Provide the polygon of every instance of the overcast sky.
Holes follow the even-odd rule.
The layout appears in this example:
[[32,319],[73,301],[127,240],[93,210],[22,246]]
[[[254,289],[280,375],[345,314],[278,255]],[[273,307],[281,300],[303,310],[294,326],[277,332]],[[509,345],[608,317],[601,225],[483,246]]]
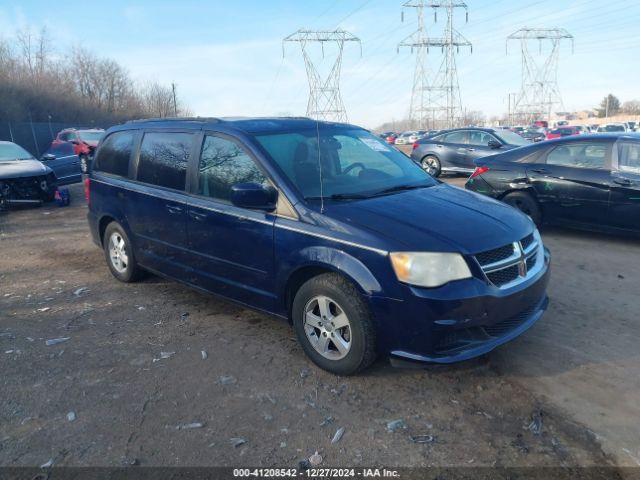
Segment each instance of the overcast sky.
[[[305,115],[308,90],[303,60],[298,45],[288,44],[283,58],[281,39],[300,28],[321,29],[343,28],[362,39],[362,51],[354,44],[346,44],[341,79],[342,94],[350,121],[368,127],[407,116],[415,60],[409,51],[396,52],[396,44],[416,29],[415,12],[406,8],[404,24],[400,15],[403,0],[186,0],[102,1],[0,0],[0,35],[8,37],[18,28],[38,29],[46,25],[60,53],[77,44],[122,63],[138,81],[153,80],[177,84],[179,94],[196,115]],[[461,11],[456,17],[455,28],[474,44],[473,53],[461,51],[457,59],[463,106],[470,110],[483,110],[488,116],[507,111],[507,94],[519,90],[521,61],[519,45],[513,43],[505,53],[505,36],[523,27],[564,27],[575,36],[575,51],[568,42],[561,50],[559,84],[566,110],[594,107],[609,91],[624,100],[639,98],[640,73],[638,23],[640,19],[640,0],[468,0],[469,24]],[[430,14],[425,20],[430,35],[438,36],[444,26],[444,14],[434,23]],[[431,51],[429,58],[432,69],[440,65],[439,51]],[[327,65],[333,51],[327,49],[323,65]],[[319,49],[314,55],[322,62]]]

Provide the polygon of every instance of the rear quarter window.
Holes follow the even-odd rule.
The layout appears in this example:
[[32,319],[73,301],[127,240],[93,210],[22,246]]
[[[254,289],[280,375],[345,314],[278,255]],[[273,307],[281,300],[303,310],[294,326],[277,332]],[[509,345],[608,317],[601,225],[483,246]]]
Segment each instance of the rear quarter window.
[[142,141],[137,172],[137,180],[142,182],[177,190],[184,190],[186,177],[187,166],[193,147],[193,134],[187,133],[157,132],[146,132]]
[[119,176],[126,177],[128,173],[129,165],[134,139],[134,131],[123,131],[121,132],[116,132],[108,136],[101,145],[96,157],[93,168],[95,172],[97,171]]

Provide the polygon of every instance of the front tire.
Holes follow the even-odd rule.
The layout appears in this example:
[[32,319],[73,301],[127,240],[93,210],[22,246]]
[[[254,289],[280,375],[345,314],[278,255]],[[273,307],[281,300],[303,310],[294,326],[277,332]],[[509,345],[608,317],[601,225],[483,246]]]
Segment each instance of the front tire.
[[440,161],[436,156],[432,155],[428,155],[423,157],[421,161],[421,165],[423,169],[433,177],[439,177],[441,173],[441,165]]
[[141,277],[141,270],[135,259],[131,243],[126,233],[120,224],[114,221],[107,226],[103,237],[103,247],[107,263],[112,274],[119,280],[126,283],[134,282]]
[[368,367],[376,359],[376,339],[375,328],[368,307],[355,287],[343,277],[337,274],[330,273],[320,275],[309,280],[301,286],[294,298],[292,309],[293,325],[298,339],[307,356],[319,367],[337,375],[353,375]]
[[540,226],[542,222],[542,216],[541,209],[536,199],[530,194],[526,192],[513,192],[506,195],[503,199],[504,202],[516,208],[530,217],[537,226]]

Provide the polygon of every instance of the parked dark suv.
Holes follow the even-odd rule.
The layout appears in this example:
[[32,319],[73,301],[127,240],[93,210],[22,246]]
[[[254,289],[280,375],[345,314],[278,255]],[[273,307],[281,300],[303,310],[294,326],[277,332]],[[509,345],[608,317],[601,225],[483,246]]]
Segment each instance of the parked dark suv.
[[305,353],[322,368],[340,374],[352,374],[368,366],[378,354],[390,355],[394,360],[449,363],[480,355],[521,334],[540,318],[546,308],[549,255],[529,217],[500,202],[438,182],[393,147],[357,126],[300,119],[188,119],[136,121],[112,128],[101,141],[86,186],[89,196],[89,222],[93,238],[103,249],[113,276],[128,283],[147,270],[291,321]]
[[424,170],[436,178],[442,173],[461,173],[468,174],[473,172],[475,167],[474,160],[525,145],[529,145],[532,142],[509,130],[502,129],[480,128],[469,127],[444,131],[436,135],[417,141],[413,146],[411,158],[422,166]]

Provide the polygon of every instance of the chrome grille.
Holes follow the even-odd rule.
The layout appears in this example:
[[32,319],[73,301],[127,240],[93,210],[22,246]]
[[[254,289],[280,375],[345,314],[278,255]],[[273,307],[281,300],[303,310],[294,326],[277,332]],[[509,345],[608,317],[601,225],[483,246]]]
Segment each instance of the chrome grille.
[[513,253],[513,245],[511,244],[499,248],[480,253],[476,255],[476,259],[479,263],[482,266],[497,262],[505,259],[510,257]]
[[521,243],[523,249],[526,250],[527,250],[530,245],[535,241],[535,237],[534,237],[533,233],[523,238],[520,243]]
[[497,286],[503,285],[513,281],[517,279],[519,275],[519,270],[518,265],[512,265],[512,266],[492,272],[486,274],[490,282]]
[[515,285],[534,273],[531,271],[536,270],[539,261],[538,254],[540,238],[539,235],[533,233],[528,235],[518,242],[502,246],[498,248],[476,254],[475,258],[485,275],[488,282],[499,288],[507,288]]

